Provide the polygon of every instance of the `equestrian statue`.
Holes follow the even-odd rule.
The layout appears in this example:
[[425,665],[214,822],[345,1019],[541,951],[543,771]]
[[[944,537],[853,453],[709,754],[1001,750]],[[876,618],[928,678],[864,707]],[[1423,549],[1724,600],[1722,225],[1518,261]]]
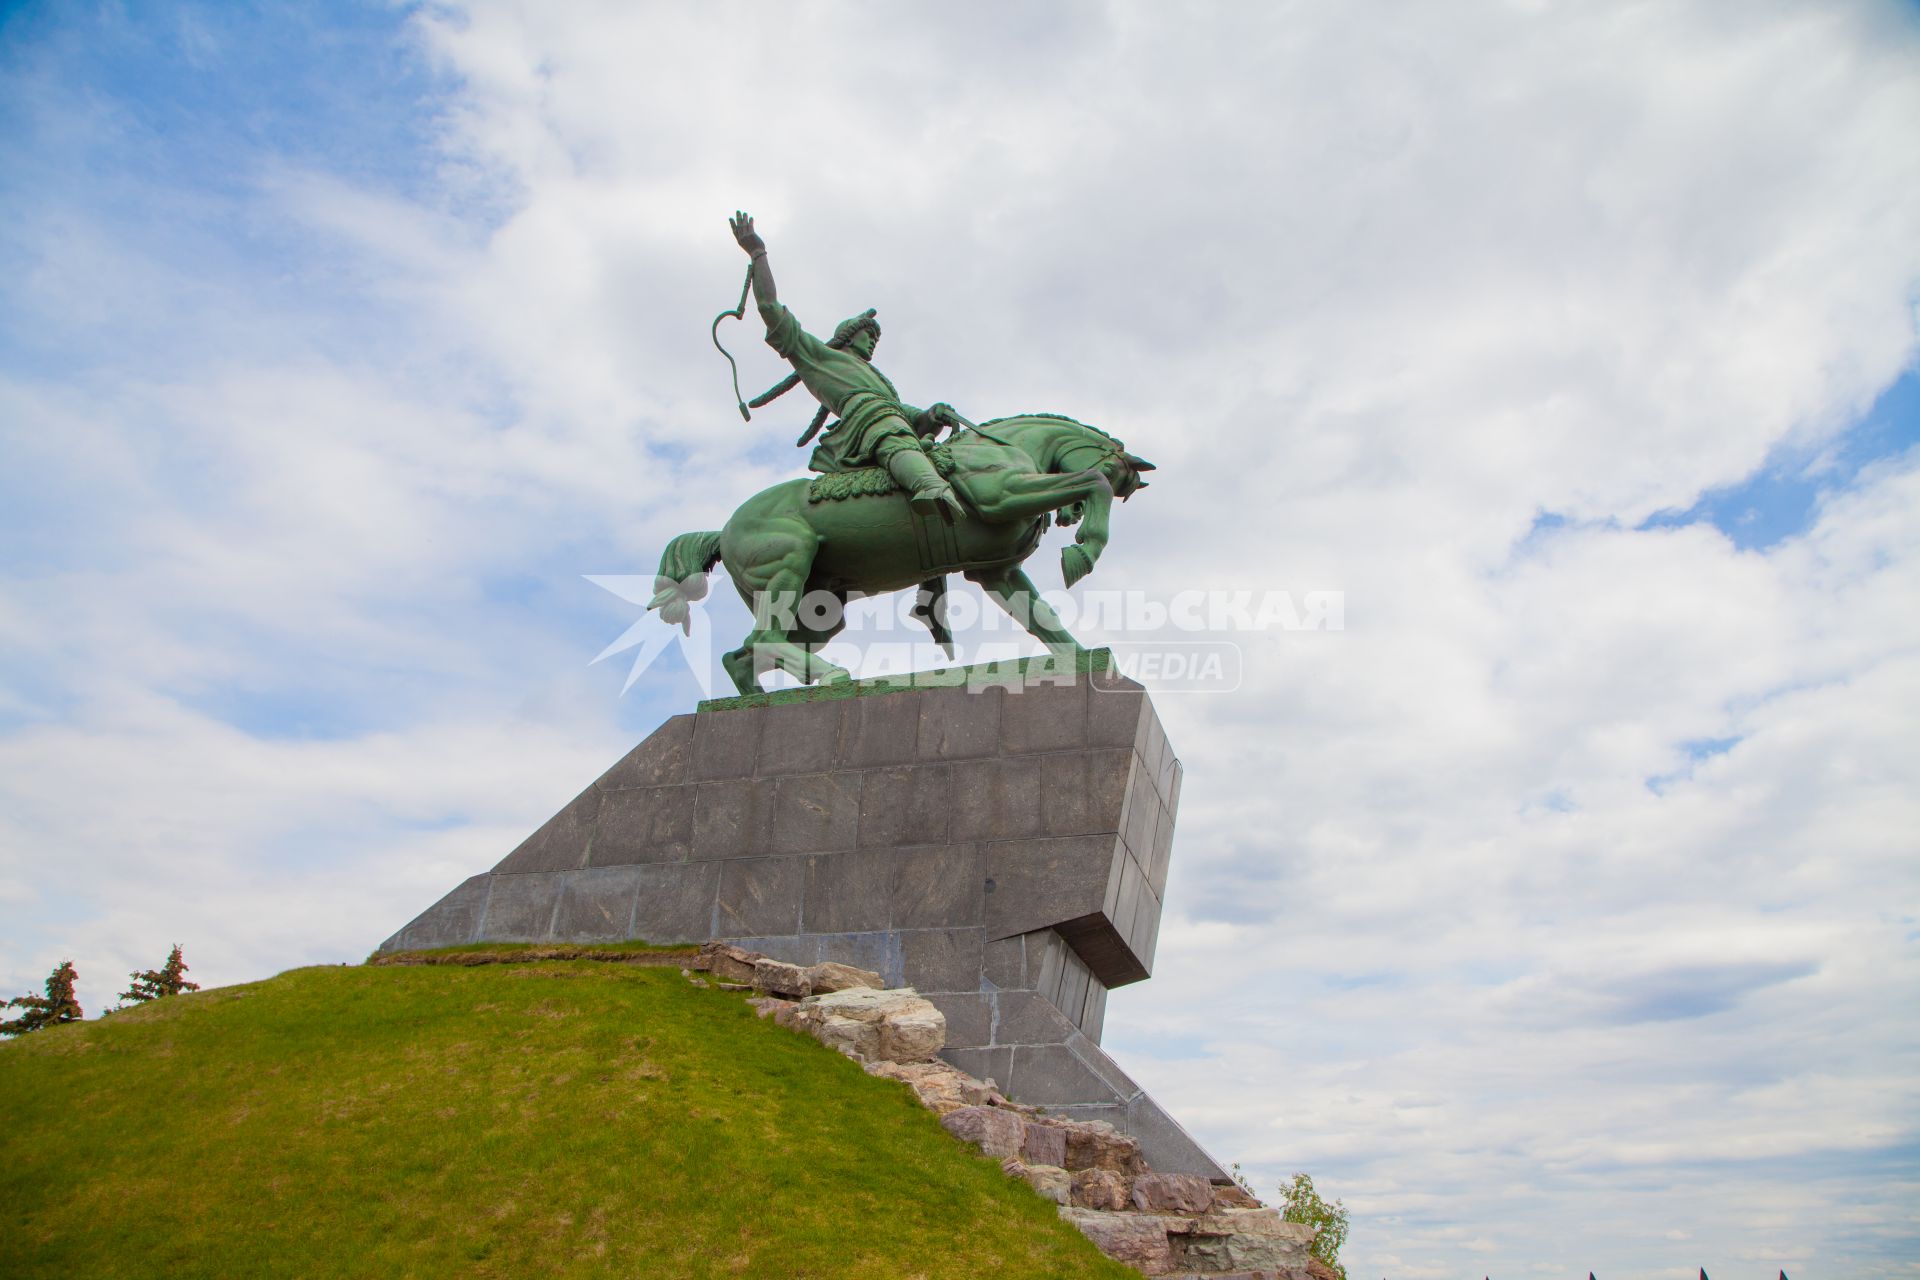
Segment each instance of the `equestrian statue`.
[[1060,563],[1068,587],[1089,574],[1108,542],[1111,505],[1147,485],[1142,474],[1155,468],[1103,431],[1057,414],[1025,414],[971,425],[944,402],[923,410],[903,403],[891,381],[871,363],[881,331],[873,309],[841,323],[826,342],[807,332],[778,297],[765,243],[746,213],[737,213],[729,225],[750,262],[739,307],[714,319],[715,344],[720,319],[743,316],[749,290],[765,323],[767,344],[794,367],[792,375],[739,409],[743,415],[802,385],[820,405],[799,446],[818,440],[809,464],[817,476],[778,483],[743,502],[721,530],[681,534],[663,551],[652,608],[668,622],[689,627],[689,604],[705,596],[707,571],[722,564],[754,616],[752,632],[721,661],[741,693],[759,693],[762,675],[781,669],[804,684],[849,678],[848,672],[817,653],[842,627],[847,600],[918,587],[913,614],[950,656],[954,650],[942,608],[946,574],[961,572],[1055,654],[1080,648],[1022,570],[1050,522],[1078,528]]

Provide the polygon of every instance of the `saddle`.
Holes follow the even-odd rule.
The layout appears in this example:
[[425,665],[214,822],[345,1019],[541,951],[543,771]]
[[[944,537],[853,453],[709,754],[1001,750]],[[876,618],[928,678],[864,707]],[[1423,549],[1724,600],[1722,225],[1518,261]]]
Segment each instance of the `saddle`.
[[[884,466],[872,466],[815,476],[809,483],[808,503],[829,502],[904,492]],[[926,450],[942,478],[951,478],[955,465],[950,449],[943,443]]]

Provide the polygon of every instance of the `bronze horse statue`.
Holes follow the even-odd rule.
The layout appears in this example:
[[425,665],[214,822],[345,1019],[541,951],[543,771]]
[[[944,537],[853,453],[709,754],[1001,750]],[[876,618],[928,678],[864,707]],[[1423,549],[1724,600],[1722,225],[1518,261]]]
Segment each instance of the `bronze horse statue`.
[[[1079,649],[1021,566],[1037,548],[1050,518],[1078,527],[1073,544],[1062,550],[1062,574],[1070,587],[1088,574],[1108,542],[1111,504],[1147,486],[1141,474],[1155,468],[1099,429],[1059,415],[1032,413],[967,427],[933,450],[934,459],[964,502],[965,515],[952,521],[915,511],[883,467],[786,481],[763,490],[740,505],[721,530],[681,534],[667,545],[660,560],[658,591],[650,604],[666,621],[688,627],[688,604],[705,596],[707,571],[721,563],[754,616],[753,631],[722,662],[740,693],[759,693],[761,675],[783,669],[804,684],[848,678],[849,673],[816,653],[843,628],[847,600],[908,589],[955,571],[976,583],[1025,629],[1058,653]],[[937,605],[922,598],[913,614],[952,652]]]

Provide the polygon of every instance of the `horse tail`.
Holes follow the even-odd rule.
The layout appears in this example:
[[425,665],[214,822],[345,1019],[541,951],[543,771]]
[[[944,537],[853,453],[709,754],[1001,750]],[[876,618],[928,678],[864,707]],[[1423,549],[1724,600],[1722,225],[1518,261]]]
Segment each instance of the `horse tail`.
[[699,531],[680,535],[671,540],[663,551],[656,579],[656,592],[648,606],[649,610],[659,610],[663,620],[690,633],[690,605],[707,595],[706,573],[721,560],[721,533],[717,531]]

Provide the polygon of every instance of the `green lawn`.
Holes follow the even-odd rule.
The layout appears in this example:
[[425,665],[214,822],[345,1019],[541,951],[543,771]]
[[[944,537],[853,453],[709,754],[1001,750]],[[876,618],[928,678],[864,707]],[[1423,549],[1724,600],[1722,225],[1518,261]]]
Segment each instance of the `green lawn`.
[[1035,1194],[947,1136],[901,1085],[866,1077],[853,1062],[754,1017],[739,995],[691,987],[675,969],[573,961],[516,965],[304,968],[261,983],[186,995],[0,1044],[0,1274],[104,1277],[543,1276],[859,1278],[1133,1277],[1100,1255]]

